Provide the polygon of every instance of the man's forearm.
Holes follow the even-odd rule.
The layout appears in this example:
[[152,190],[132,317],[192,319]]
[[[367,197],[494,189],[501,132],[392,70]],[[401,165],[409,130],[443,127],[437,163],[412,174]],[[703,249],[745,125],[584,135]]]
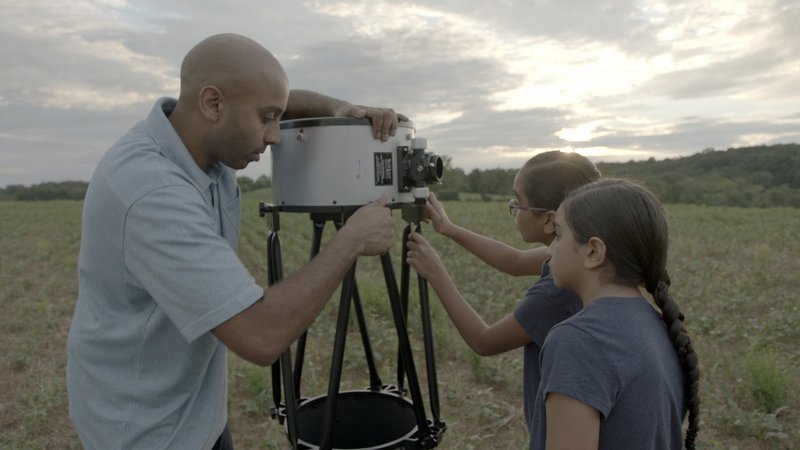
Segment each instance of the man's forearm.
[[356,259],[355,247],[344,242],[336,235],[328,245],[308,264],[285,279],[266,289],[264,297],[240,313],[218,326],[212,331],[216,337],[239,356],[255,364],[264,365],[272,364],[308,327],[327,303],[347,271]]
[[283,120],[311,117],[325,117],[334,116],[339,109],[351,103],[314,92],[305,90],[293,89],[290,92],[286,110],[283,115]]

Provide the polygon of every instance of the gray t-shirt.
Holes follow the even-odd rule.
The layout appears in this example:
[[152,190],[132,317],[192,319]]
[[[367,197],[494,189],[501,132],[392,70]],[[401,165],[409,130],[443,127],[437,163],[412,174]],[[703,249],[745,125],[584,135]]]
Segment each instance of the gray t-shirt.
[[542,378],[535,404],[530,449],[544,449],[546,442],[546,394],[556,392],[575,399],[596,409],[601,415],[599,442],[599,449],[680,449],[682,445],[682,422],[685,415],[684,402],[683,374],[677,355],[664,324],[656,310],[643,298],[606,297],[596,300],[582,311],[553,328],[547,338],[541,352]]
[[226,347],[209,331],[255,303],[264,293],[236,255],[240,210],[234,170],[217,163],[204,173],[196,164],[167,118],[176,105],[174,99],[160,99],[147,117],[112,146],[99,163],[90,182],[84,204],[79,262],[79,294],[68,338],[67,382],[70,417],[86,449],[210,449],[227,422],[227,384]]
[[524,410],[529,432],[531,426],[533,414],[533,406],[541,377],[539,364],[540,350],[548,333],[552,327],[581,310],[582,303],[579,297],[574,292],[557,288],[550,273],[549,263],[545,262],[542,267],[541,278],[527,290],[524,298],[515,309],[514,316],[519,323],[531,337],[533,341],[524,347],[523,377]]

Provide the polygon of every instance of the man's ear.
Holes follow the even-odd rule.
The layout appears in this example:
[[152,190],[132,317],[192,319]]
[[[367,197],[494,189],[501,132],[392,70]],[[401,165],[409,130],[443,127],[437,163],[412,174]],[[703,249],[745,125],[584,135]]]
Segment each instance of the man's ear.
[[199,106],[201,114],[208,120],[212,122],[216,122],[220,120],[222,106],[221,104],[224,98],[220,90],[216,87],[212,85],[206,85],[201,88],[199,96]]
[[547,234],[555,234],[556,232],[555,223],[556,211],[550,210],[545,213],[544,232]]
[[606,246],[603,240],[597,237],[591,237],[585,245],[584,248],[584,267],[588,269],[593,269],[601,267],[606,263]]

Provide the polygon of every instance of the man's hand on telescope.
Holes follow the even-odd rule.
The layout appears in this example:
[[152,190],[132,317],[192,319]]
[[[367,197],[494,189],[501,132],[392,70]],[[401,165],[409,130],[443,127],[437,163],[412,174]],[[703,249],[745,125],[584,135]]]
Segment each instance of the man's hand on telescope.
[[380,255],[388,252],[394,242],[394,223],[390,210],[387,206],[387,196],[384,194],[376,200],[360,208],[348,219],[346,223],[336,235],[345,238],[349,244],[355,247],[359,256],[369,256]]
[[311,91],[300,89],[291,89],[286,109],[283,115],[283,120],[288,120],[313,117],[344,116],[359,118],[367,117],[371,120],[374,138],[384,141],[395,134],[399,121],[409,121],[408,117],[389,108],[379,108],[352,104],[348,102]]
[[346,116],[358,118],[368,117],[372,123],[373,137],[382,141],[386,141],[389,136],[394,136],[399,122],[409,121],[408,117],[401,113],[396,113],[392,108],[380,108],[349,104],[339,108],[336,112],[335,116]]

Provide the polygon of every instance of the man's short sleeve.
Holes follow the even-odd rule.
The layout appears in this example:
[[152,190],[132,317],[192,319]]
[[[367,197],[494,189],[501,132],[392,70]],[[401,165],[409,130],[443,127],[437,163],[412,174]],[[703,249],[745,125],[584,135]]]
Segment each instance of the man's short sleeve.
[[128,274],[140,288],[146,290],[180,331],[186,340],[190,342],[247,308],[263,296],[263,291],[241,262],[235,252],[218,232],[207,205],[197,191],[188,186],[168,186],[156,190],[140,198],[129,208],[125,222],[123,242],[123,254]]
[[541,352],[541,365],[542,375],[540,392],[545,396],[549,393],[555,392],[572,398],[593,407],[606,417],[614,404],[620,388],[619,379],[601,346],[593,337],[582,330],[569,324],[562,324],[552,329]]

